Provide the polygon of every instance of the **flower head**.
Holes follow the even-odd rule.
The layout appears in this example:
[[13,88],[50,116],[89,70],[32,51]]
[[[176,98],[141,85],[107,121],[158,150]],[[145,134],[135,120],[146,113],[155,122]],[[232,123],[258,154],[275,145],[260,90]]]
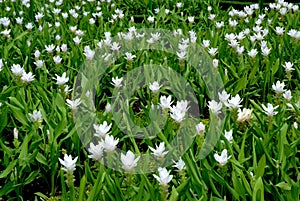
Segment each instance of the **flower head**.
[[156,157],[163,158],[168,152],[169,151],[165,151],[165,146],[164,142],[161,142],[158,147],[156,144],[156,149],[153,148],[149,146],[149,148],[153,153],[153,155],[158,156]]
[[140,158],[140,156],[139,156],[135,158],[135,157],[134,153],[129,150],[129,152],[128,150],[125,156],[122,152],[121,155],[121,161],[123,165],[124,170],[129,171],[136,167],[137,165],[137,163]]
[[105,121],[103,123],[99,125],[95,124],[93,126],[96,132],[94,135],[100,138],[104,138],[111,128],[112,124],[107,125],[109,124]]
[[262,105],[265,115],[266,114],[269,116],[273,116],[277,114],[278,112],[274,110],[277,109],[279,106],[278,105],[274,107],[273,106],[273,105],[269,103],[268,102],[267,107],[263,104]]
[[103,154],[103,148],[104,150],[103,144],[104,143],[100,142],[96,145],[95,145],[92,143],[90,143],[90,148],[89,146],[88,150],[90,153],[91,154],[87,156],[90,158],[92,158],[96,160],[100,160],[102,158]]
[[59,160],[61,164],[63,167],[62,169],[67,172],[72,172],[76,169],[76,165],[75,165],[77,161],[78,157],[75,157],[73,160],[72,157],[73,156],[65,154],[64,156],[64,160],[63,160],[59,158]]
[[109,152],[111,152],[115,150],[116,149],[116,145],[117,145],[119,141],[120,140],[116,138],[116,140],[113,136],[107,135],[106,135],[104,140],[102,140],[104,149]]
[[156,178],[160,184],[160,185],[167,186],[168,183],[172,180],[173,176],[174,175],[170,175],[170,171],[166,171],[168,170],[165,168],[160,168],[162,167],[158,168],[159,175],[157,175],[153,174],[154,178]]
[[221,153],[221,155],[218,155],[216,152],[214,155],[215,160],[222,166],[224,166],[228,161],[229,158],[230,160],[231,156],[228,157],[227,154],[227,149],[224,149]]

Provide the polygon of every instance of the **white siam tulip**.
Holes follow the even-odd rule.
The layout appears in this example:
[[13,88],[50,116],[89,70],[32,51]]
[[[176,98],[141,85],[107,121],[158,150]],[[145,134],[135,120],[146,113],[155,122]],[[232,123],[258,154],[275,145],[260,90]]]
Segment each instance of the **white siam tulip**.
[[122,86],[123,77],[119,78],[117,77],[119,76],[112,78],[112,84],[116,87],[118,88]]
[[33,113],[30,113],[28,114],[31,122],[41,122],[42,120],[42,116],[41,111],[34,110]]
[[283,95],[284,98],[289,101],[292,99],[292,95],[290,90],[288,90],[284,92]]
[[224,90],[223,89],[222,93],[218,92],[218,96],[220,101],[224,104],[226,103],[226,105],[229,98],[230,98],[230,94],[229,94]]
[[59,158],[59,160],[61,164],[63,167],[62,169],[67,172],[69,173],[73,173],[71,172],[75,171],[76,167],[76,164],[78,157],[75,157],[73,160],[72,157],[73,156],[65,154],[64,157],[64,159],[63,160]]
[[73,101],[69,99],[66,100],[67,103],[66,103],[69,108],[73,110],[76,110],[81,103],[81,102],[80,98],[78,98],[74,100]]
[[33,81],[34,79],[35,74],[34,76],[32,73],[32,72],[27,73],[25,72],[24,71],[21,77],[21,80],[25,83],[29,83]]
[[218,48],[209,48],[208,52],[211,56],[215,56],[218,52]]
[[58,56],[54,56],[53,59],[53,60],[56,65],[61,63],[62,59],[61,57],[57,55]]
[[221,102],[217,102],[214,100],[210,101],[208,101],[208,106],[210,110],[211,110],[213,114],[217,114],[221,113],[222,105],[222,103]]
[[254,110],[250,109],[244,108],[241,110],[239,107],[238,111],[238,115],[237,122],[243,122],[248,121],[251,119],[252,111]]
[[92,143],[90,143],[90,148],[89,146],[88,150],[90,154],[89,156],[88,154],[88,157],[96,160],[101,160],[103,155],[103,148],[104,150],[103,144],[104,143],[100,142],[96,145],[95,145]]
[[221,153],[221,155],[218,155],[216,152],[214,155],[215,160],[222,166],[224,166],[228,161],[231,157],[230,155],[228,158],[227,153],[227,149],[224,149]]
[[236,109],[241,107],[243,106],[239,104],[241,103],[243,99],[240,98],[239,94],[237,94],[237,95],[233,97],[230,99],[228,99],[228,101],[224,103],[228,108],[232,109]]
[[250,49],[252,50],[248,51],[248,55],[252,58],[255,58],[258,53],[259,52],[255,49]]
[[61,75],[63,76],[58,76],[56,73],[56,78],[52,78],[56,80],[56,84],[59,85],[65,85],[69,80],[70,79],[66,76],[66,72],[65,72]]
[[133,53],[127,52],[125,54],[125,59],[128,61],[133,61],[134,58],[136,58],[136,55],[131,54]]
[[0,59],[0,73],[2,71],[4,66],[3,61],[4,60]]
[[162,167],[158,168],[159,175],[157,175],[153,174],[154,178],[156,178],[160,184],[160,185],[165,186],[167,186],[170,181],[172,180],[173,176],[174,175],[170,175],[170,171],[166,171],[168,170],[165,168],[160,168]]
[[268,102],[267,107],[263,104],[262,105],[263,110],[264,110],[263,112],[269,116],[273,116],[277,114],[279,112],[275,111],[279,106],[278,105],[274,107],[273,106],[273,105],[269,103]]
[[201,136],[201,134],[202,136],[205,130],[205,126],[201,121],[200,123],[196,125],[196,128],[197,134]]
[[290,62],[286,62],[282,65],[287,73],[292,71],[295,70],[293,67],[294,64]]
[[232,143],[233,139],[233,130],[232,129],[228,131],[226,129],[225,131],[225,135],[224,133],[225,138],[229,141],[228,142]]
[[161,142],[158,147],[156,144],[156,149],[153,148],[149,146],[149,149],[153,152],[153,156],[154,155],[161,159],[162,158],[169,152],[167,151],[165,151],[165,146],[164,142]]
[[17,76],[23,76],[21,75],[25,72],[23,67],[22,67],[18,64],[13,64],[11,68],[12,73]]
[[93,124],[94,130],[95,128],[95,133],[94,135],[100,138],[104,138],[109,132],[110,128],[111,130],[112,124],[111,122],[108,126],[108,124],[105,120],[103,123],[98,125],[99,124]]
[[55,45],[53,44],[49,45],[48,46],[46,45],[45,44],[45,48],[48,53],[52,53],[55,48]]
[[182,159],[181,156],[178,161],[179,162],[173,161],[174,165],[172,166],[176,168],[180,171],[183,171],[181,170],[185,169],[185,163]]
[[171,108],[171,104],[174,102],[171,100],[173,98],[169,95],[168,97],[164,96],[161,96],[160,99],[160,104],[159,104],[162,109],[166,109]]
[[137,165],[138,160],[139,162],[140,157],[141,156],[139,156],[135,158],[135,157],[134,153],[129,150],[129,152],[128,150],[125,156],[122,152],[121,155],[121,161],[123,165],[124,170],[126,171],[130,171],[133,170]]
[[286,91],[284,88],[285,86],[284,82],[281,83],[280,81],[277,81],[275,85],[273,82],[272,87],[273,91],[274,90],[276,94],[280,94]]
[[152,92],[156,93],[160,88],[161,87],[157,81],[153,81],[155,82],[149,84],[149,87]]
[[113,136],[107,135],[106,135],[104,140],[102,140],[103,144],[103,146],[106,152],[111,152],[115,150],[116,149],[116,145],[117,145],[119,141],[120,140],[116,138],[116,140]]

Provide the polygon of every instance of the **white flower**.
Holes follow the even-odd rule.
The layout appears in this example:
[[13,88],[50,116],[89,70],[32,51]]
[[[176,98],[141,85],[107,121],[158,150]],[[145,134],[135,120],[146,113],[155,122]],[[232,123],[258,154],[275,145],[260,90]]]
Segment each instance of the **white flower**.
[[264,48],[262,47],[261,49],[263,56],[268,56],[270,54],[271,50],[271,48],[265,47]]
[[286,72],[289,72],[295,70],[293,67],[293,63],[289,62],[284,62],[286,63],[282,65],[285,69]]
[[73,39],[74,43],[78,45],[78,43],[79,45],[82,39],[77,36],[74,38]]
[[251,49],[248,53],[248,54],[251,58],[255,58],[256,54],[257,56],[258,51],[255,49]]
[[25,72],[23,67],[22,67],[18,64],[13,64],[11,68],[12,73],[17,76],[23,76],[21,75]]
[[170,115],[172,119],[174,119],[175,122],[179,123],[184,120],[185,114],[186,113],[182,111],[175,106],[174,106],[170,108],[171,113]]
[[173,176],[174,175],[170,175],[170,171],[166,171],[168,170],[165,168],[160,168],[162,167],[158,168],[159,176],[158,176],[154,174],[153,173],[154,178],[156,178],[160,184],[160,185],[167,186],[168,183],[172,180]]
[[18,132],[17,128],[14,128],[13,132],[14,138],[14,139],[18,139]]
[[73,172],[76,168],[76,164],[78,157],[75,157],[73,161],[72,158],[72,157],[70,154],[69,157],[66,153],[64,156],[64,160],[63,160],[59,158],[59,160],[61,164],[63,167],[62,169],[67,172]]
[[287,90],[284,89],[285,85],[283,81],[282,83],[279,81],[277,81],[275,85],[273,82],[272,87],[272,88],[275,92],[275,93],[279,94],[284,92]]
[[136,56],[129,52],[126,52],[125,55],[125,59],[128,61],[132,61],[135,57],[136,59]]
[[231,143],[233,139],[232,133],[233,135],[233,130],[232,129],[228,131],[225,130],[225,137],[228,141],[229,142]]
[[112,124],[111,122],[108,126],[108,124],[105,120],[103,123],[99,125],[97,124],[93,124],[93,126],[96,132],[94,135],[100,138],[104,138],[108,133],[111,128]]
[[251,119],[252,112],[252,109],[243,108],[242,111],[239,107],[238,114],[237,122],[241,122],[248,121]]
[[220,101],[219,103],[214,100],[210,101],[208,101],[208,106],[210,110],[211,110],[213,114],[218,114],[222,112],[220,111],[222,108],[222,104]]
[[161,96],[160,99],[160,104],[159,104],[162,109],[164,109],[171,108],[171,104],[174,102],[171,100],[171,96],[169,95],[168,97],[164,96]]
[[296,122],[294,122],[293,125],[295,129],[298,129],[298,123]]
[[218,96],[220,101],[224,104],[227,103],[228,99],[230,98],[230,94],[229,94],[224,90],[223,89],[222,93],[219,93],[218,91]]
[[108,152],[111,152],[115,150],[116,149],[116,145],[117,145],[119,141],[120,140],[116,138],[115,140],[114,137],[109,135],[106,135],[104,140],[102,140],[104,149]]
[[110,112],[111,108],[111,104],[109,103],[107,103],[106,107],[105,105],[105,110],[107,113]]
[[48,53],[52,53],[55,48],[55,45],[53,44],[49,45],[48,46],[46,45],[45,44],[45,48]]
[[284,28],[280,27],[276,26],[278,27],[275,27],[275,31],[277,35],[283,35],[284,31]]
[[202,44],[204,48],[208,48],[210,45],[210,41],[208,40],[203,40]]
[[37,68],[41,68],[44,64],[44,61],[42,60],[38,60],[33,63],[35,64]]
[[3,65],[4,66],[2,59],[0,59],[0,73],[3,69]]
[[201,121],[200,123],[196,125],[196,130],[199,135],[202,135],[205,130],[205,126]]
[[149,84],[149,87],[151,91],[155,93],[156,92],[161,88],[159,87],[161,87],[157,81],[153,81],[155,82]]
[[87,46],[89,48],[84,48],[84,53],[83,53],[86,57],[88,60],[94,59],[93,58],[95,53],[96,52],[92,50]]
[[224,166],[228,161],[229,158],[230,160],[231,156],[228,157],[227,154],[227,149],[224,149],[221,153],[221,155],[218,155],[216,152],[214,155],[215,160],[222,166]]
[[42,120],[42,116],[41,111],[34,110],[33,113],[29,113],[28,116],[29,114],[30,121],[35,122],[41,122]]
[[269,103],[268,102],[267,107],[263,104],[262,105],[265,115],[266,114],[269,116],[273,116],[277,114],[278,112],[274,110],[277,109],[279,106],[278,105],[274,107],[273,106],[273,105]]
[[34,79],[35,74],[34,76],[32,73],[32,72],[27,73],[25,72],[24,71],[21,77],[21,80],[25,83],[29,83],[33,81]]
[[114,78],[112,78],[112,84],[116,87],[121,87],[122,86],[121,82],[122,84],[123,78],[124,77],[118,78],[118,76]]
[[169,151],[165,151],[165,146],[164,142],[161,142],[158,147],[156,144],[156,149],[153,148],[149,146],[149,148],[153,153],[153,155],[157,156],[159,158],[163,158],[168,152]]
[[56,84],[61,85],[65,85],[69,80],[70,79],[66,76],[66,72],[64,72],[61,77],[56,74],[56,78],[52,78],[55,79],[57,81]]
[[217,59],[213,59],[213,67],[216,68],[217,68],[219,64],[219,60]]
[[179,162],[173,161],[174,165],[172,166],[176,168],[180,171],[184,169],[185,169],[185,163],[182,159],[181,156],[178,161]]
[[238,94],[234,97],[233,97],[226,102],[224,103],[228,108],[232,109],[236,109],[241,107],[242,105],[239,104],[241,103],[243,99],[240,98],[239,94]]
[[125,156],[122,152],[121,155],[121,161],[123,165],[124,170],[129,171],[136,167],[137,165],[137,163],[140,158],[140,157],[139,155],[136,159],[134,153],[129,150],[129,152],[128,150]]
[[69,108],[73,110],[76,110],[77,108],[81,103],[81,102],[80,98],[78,98],[73,101],[69,99],[66,100],[67,103],[66,103]]
[[89,146],[88,150],[90,154],[90,155],[87,156],[90,158],[94,158],[92,159],[98,160],[102,159],[103,153],[103,144],[104,143],[100,142],[96,145],[95,145],[92,143],[90,143],[90,148]]
[[211,56],[215,56],[218,52],[218,48],[209,48],[208,52]]
[[283,96],[287,101],[288,99],[288,101],[292,99],[291,91],[289,90],[288,90],[284,92]]

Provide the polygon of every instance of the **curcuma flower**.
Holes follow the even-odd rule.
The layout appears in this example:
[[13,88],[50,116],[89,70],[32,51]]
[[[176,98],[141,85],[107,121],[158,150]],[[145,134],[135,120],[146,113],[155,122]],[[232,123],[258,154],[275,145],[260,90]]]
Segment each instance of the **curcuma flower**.
[[73,161],[72,158],[72,156],[70,155],[65,154],[64,156],[64,160],[63,160],[59,158],[59,160],[61,164],[63,167],[62,169],[68,173],[71,173],[76,169],[76,165],[75,165],[77,161],[78,157],[75,157]]
[[74,100],[73,101],[69,99],[66,100],[67,103],[66,103],[69,108],[73,110],[76,110],[81,103],[81,102],[80,98],[78,98]]
[[222,108],[222,104],[220,101],[219,103],[214,100],[208,102],[208,106],[211,111],[213,114],[218,114],[222,112],[220,111]]
[[274,107],[273,106],[273,105],[269,103],[268,102],[267,107],[263,104],[262,103],[262,107],[264,111],[264,113],[268,115],[269,116],[273,116],[277,114],[278,112],[274,110],[277,109],[279,106],[278,105]]
[[42,116],[41,111],[34,110],[33,113],[29,113],[29,115],[30,121],[35,122],[41,122],[42,120]]
[[137,166],[137,163],[140,158],[140,156],[139,156],[135,158],[135,157],[134,153],[129,150],[129,152],[128,150],[125,156],[122,152],[121,155],[121,161],[123,165],[124,170],[129,171],[133,169]]
[[105,121],[103,123],[99,125],[95,124],[93,126],[96,132],[94,135],[100,138],[104,138],[108,133],[111,128],[112,124],[107,125],[109,124]]
[[104,140],[102,140],[103,146],[105,150],[105,151],[110,152],[114,151],[116,149],[116,145],[117,145],[119,141],[120,140],[116,138],[115,140],[114,137],[109,135],[106,135]]
[[229,158],[230,160],[231,156],[228,157],[227,154],[227,149],[224,149],[221,153],[221,155],[218,155],[216,152],[214,155],[215,160],[222,166],[224,166],[228,161]]
[[161,96],[160,99],[160,107],[163,109],[167,109],[171,107],[171,104],[174,102],[171,100],[171,96],[169,95],[168,97],[164,96]]
[[223,103],[229,108],[232,109],[236,109],[241,107],[242,105],[239,104],[241,103],[243,99],[240,98],[239,94],[238,94],[234,97],[233,97],[226,102]]
[[181,156],[178,161],[179,162],[173,161],[174,165],[172,166],[176,168],[180,171],[183,171],[181,170],[185,169],[185,163],[182,159]]
[[274,93],[280,94],[286,91],[284,88],[285,86],[284,82],[281,83],[280,81],[277,81],[275,85],[273,82],[272,89],[276,92]]
[[161,142],[158,147],[156,144],[156,149],[153,148],[149,146],[149,148],[153,153],[153,155],[158,156],[156,157],[163,158],[168,152],[169,151],[165,151],[165,146],[164,142]]
[[157,81],[153,81],[155,82],[149,84],[149,87],[151,91],[155,93],[156,92],[161,88],[159,87],[161,87]]
[[200,123],[196,125],[196,128],[197,134],[201,136],[201,134],[202,136],[205,130],[205,126],[201,121]]
[[154,178],[156,178],[160,184],[160,185],[167,186],[170,181],[172,180],[173,176],[174,175],[170,175],[170,171],[169,170],[168,172],[166,168],[160,168],[162,167],[158,168],[159,175],[157,175],[153,174]]
[[123,77],[119,78],[118,77],[118,76],[114,78],[112,78],[112,84],[116,87],[118,88],[122,86]]
[[56,73],[56,78],[52,78],[54,79],[58,82],[55,83],[58,85],[65,85],[69,80],[70,79],[66,76],[66,72],[65,72],[61,75],[63,76],[58,76]]
[[96,160],[100,160],[102,158],[103,154],[103,148],[104,150],[103,144],[104,143],[100,142],[96,145],[95,145],[92,143],[90,143],[90,148],[89,146],[88,150],[90,153],[91,154],[87,156],[90,158],[92,158]]
[[243,122],[248,121],[251,119],[252,111],[254,110],[250,109],[244,108],[241,110],[239,107],[238,111],[238,115],[237,122]]

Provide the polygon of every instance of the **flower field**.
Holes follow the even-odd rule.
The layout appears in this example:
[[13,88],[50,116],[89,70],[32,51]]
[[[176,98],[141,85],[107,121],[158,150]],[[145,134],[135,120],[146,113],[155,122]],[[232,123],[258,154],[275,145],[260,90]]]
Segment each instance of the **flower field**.
[[217,0],[166,1],[156,0],[81,0],[77,1],[49,0],[0,0],[0,200],[50,200],[90,201],[95,200],[171,200],[216,200],[266,200],[295,201],[300,199],[300,90],[300,17],[299,4],[279,0],[274,3],[244,4],[239,5]]

